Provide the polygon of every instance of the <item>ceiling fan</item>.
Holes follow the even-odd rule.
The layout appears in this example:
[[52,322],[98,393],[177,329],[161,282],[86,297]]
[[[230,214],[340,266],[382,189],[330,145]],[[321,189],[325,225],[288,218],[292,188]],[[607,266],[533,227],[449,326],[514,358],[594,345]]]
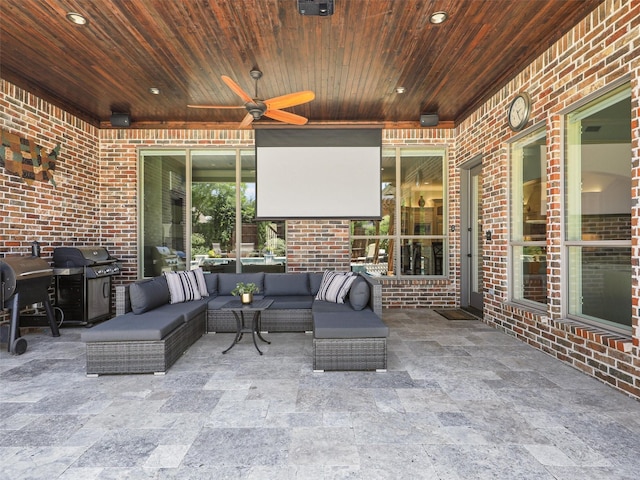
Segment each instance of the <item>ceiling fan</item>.
[[233,80],[229,76],[222,75],[221,78],[233,92],[237,94],[245,103],[241,106],[191,105],[187,106],[191,108],[214,109],[228,109],[245,108],[248,112],[240,124],[239,128],[247,127],[252,121],[257,120],[264,116],[283,122],[295,125],[303,125],[307,123],[308,119],[299,115],[289,112],[280,109],[307,103],[311,101],[316,97],[313,91],[302,91],[276,97],[266,100],[262,100],[258,98],[258,81],[263,75],[261,71],[255,68],[250,71],[251,76],[255,81],[255,99],[249,95]]

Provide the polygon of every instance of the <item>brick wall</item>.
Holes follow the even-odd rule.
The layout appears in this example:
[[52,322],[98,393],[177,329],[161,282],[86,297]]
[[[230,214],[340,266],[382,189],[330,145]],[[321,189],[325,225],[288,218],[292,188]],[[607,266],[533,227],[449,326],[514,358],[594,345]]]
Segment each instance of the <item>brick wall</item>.
[[[456,161],[459,165],[482,154],[483,174],[483,229],[493,231],[493,241],[484,242],[484,279],[485,321],[595,377],[640,398],[640,362],[638,344],[638,287],[639,270],[638,187],[640,176],[638,161],[640,132],[639,122],[640,72],[640,10],[636,2],[607,0],[574,29],[526,68],[479,109],[457,127],[456,143],[457,153]],[[618,80],[628,78],[632,86],[632,159],[633,194],[634,198],[631,221],[633,270],[633,337],[608,335],[596,328],[587,328],[565,320],[562,299],[563,288],[561,264],[563,257],[561,224],[563,139],[563,116],[567,109],[587,96]],[[507,128],[506,114],[510,100],[520,91],[527,91],[532,99],[532,125],[539,125],[547,130],[547,173],[547,294],[549,301],[547,312],[541,313],[508,303],[508,188],[509,182],[508,141],[516,135]]]
[[[31,253],[31,241],[41,242],[41,256],[50,261],[54,247],[71,244],[78,245],[95,244],[101,238],[100,223],[100,159],[97,129],[56,107],[0,79],[0,128],[35,143],[48,153],[59,144],[60,148],[56,163],[54,177],[56,186],[49,182],[35,181],[29,183],[0,167],[0,253],[4,255],[27,255]],[[0,321],[7,318],[8,312],[0,310]]]
[[294,220],[287,222],[287,271],[292,272],[299,272],[306,271],[317,272],[327,269],[339,271],[350,271],[350,222],[343,220],[310,220],[300,221]]
[[30,254],[30,242],[36,240],[42,242],[42,257],[51,257],[53,248],[62,244],[92,244],[102,234],[97,226],[100,213],[100,157],[97,130],[83,121],[0,79],[0,128],[34,142],[48,152],[60,144],[54,175],[56,186],[49,182],[35,181],[28,183],[17,176],[0,169],[0,252],[12,254]]

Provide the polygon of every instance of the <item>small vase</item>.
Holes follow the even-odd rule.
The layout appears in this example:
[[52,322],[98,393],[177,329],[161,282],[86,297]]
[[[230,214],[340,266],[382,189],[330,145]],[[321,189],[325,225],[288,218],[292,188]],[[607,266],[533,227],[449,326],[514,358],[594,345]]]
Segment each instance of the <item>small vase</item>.
[[243,293],[245,294],[241,294],[241,302],[244,304],[251,304],[253,300],[253,293]]

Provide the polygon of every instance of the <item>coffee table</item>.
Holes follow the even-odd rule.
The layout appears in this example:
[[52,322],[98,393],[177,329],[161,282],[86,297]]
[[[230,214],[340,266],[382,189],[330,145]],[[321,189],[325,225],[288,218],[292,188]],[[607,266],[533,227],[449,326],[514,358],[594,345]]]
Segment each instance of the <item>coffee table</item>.
[[[256,350],[262,355],[263,353],[259,348],[256,341],[256,336],[265,343],[270,344],[270,342],[264,339],[260,334],[261,318],[261,313],[270,307],[274,300],[267,299],[254,301],[249,304],[244,304],[239,300],[234,300],[222,305],[221,310],[230,310],[233,314],[236,320],[236,334],[234,340],[230,346],[221,353],[225,354],[237,343],[241,340],[244,333],[251,333]],[[253,315],[250,326],[247,326],[245,322],[245,313],[252,313]]]

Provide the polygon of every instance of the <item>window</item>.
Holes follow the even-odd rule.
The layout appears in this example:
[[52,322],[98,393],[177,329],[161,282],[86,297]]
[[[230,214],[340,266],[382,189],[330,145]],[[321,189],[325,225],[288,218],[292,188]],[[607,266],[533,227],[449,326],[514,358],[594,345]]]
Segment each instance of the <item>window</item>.
[[629,332],[631,325],[631,109],[630,87],[623,86],[581,107],[566,116],[566,150],[564,171],[565,185],[565,248],[567,260],[568,315],[616,331]]
[[142,275],[148,277],[158,275],[167,270],[181,270],[186,268],[187,232],[185,228],[187,222],[186,167],[187,162],[186,151],[182,150],[168,151],[148,151],[141,153],[140,160],[141,167],[140,196],[143,203],[139,209],[141,218],[139,224],[141,228],[139,251]]
[[381,191],[382,217],[381,221],[352,221],[351,226],[351,244],[352,270],[365,272],[375,275],[434,275],[441,276],[446,274],[446,235],[446,199],[445,150],[439,149],[385,148],[382,153]]
[[255,222],[256,178],[255,154],[253,149],[213,149],[209,150],[144,151],[140,152],[141,174],[141,237],[143,245],[140,250],[142,275],[146,277],[158,275],[165,271],[182,270],[199,266],[210,272],[270,271],[284,272],[286,268],[285,222]]
[[511,227],[510,231],[511,249],[511,298],[517,302],[530,303],[536,306],[544,306],[547,302],[546,273],[546,212],[547,208],[546,179],[546,142],[544,130],[539,130],[513,143],[511,147],[510,163],[511,167],[511,203],[510,207]]

